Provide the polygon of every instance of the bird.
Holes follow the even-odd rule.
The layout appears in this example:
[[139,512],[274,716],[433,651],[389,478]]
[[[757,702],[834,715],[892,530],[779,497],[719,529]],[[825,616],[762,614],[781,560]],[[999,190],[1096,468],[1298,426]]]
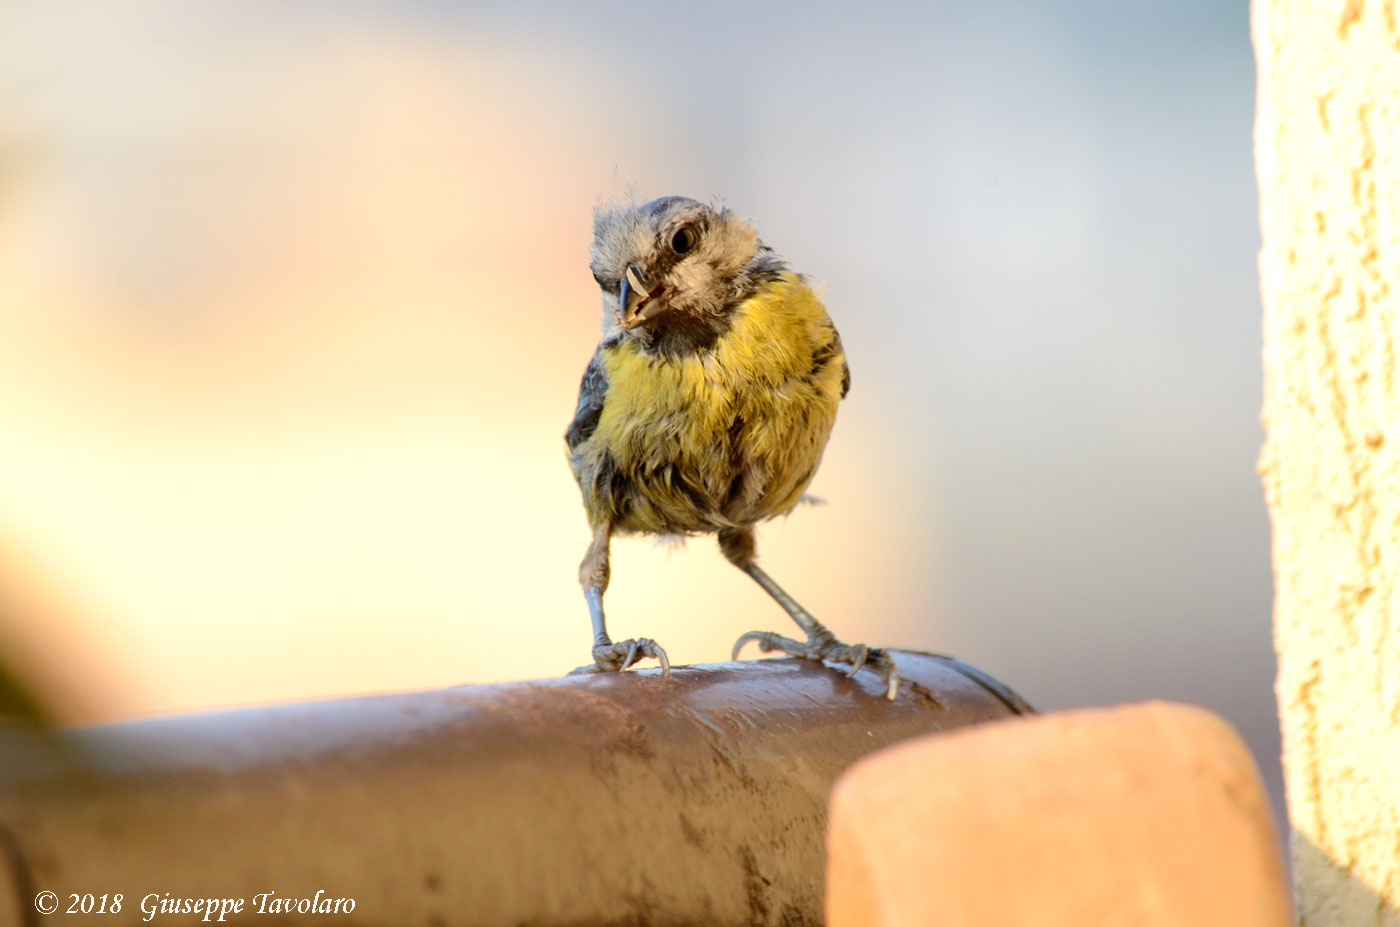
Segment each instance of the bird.
[[865,666],[880,674],[890,700],[897,694],[900,677],[887,649],[844,643],[776,583],[757,563],[755,525],[794,510],[818,468],[841,401],[850,389],[850,371],[839,334],[813,287],[760,239],[753,225],[726,207],[682,196],[667,196],[639,204],[634,199],[595,208],[589,267],[601,293],[603,333],[581,379],[576,412],[564,435],[570,464],[593,535],[578,571],[594,634],[592,660],[573,673],[618,672],[647,657],[658,661],[667,676],[671,665],[665,649],[650,637],[613,641],[607,632],[603,601],[610,579],[610,543],[615,535],[689,536],[715,534],[722,556],[757,582],[801,628],[804,641],[765,631],[749,631],[735,642],[732,659],[751,641],[763,651],[850,665],[849,677]]

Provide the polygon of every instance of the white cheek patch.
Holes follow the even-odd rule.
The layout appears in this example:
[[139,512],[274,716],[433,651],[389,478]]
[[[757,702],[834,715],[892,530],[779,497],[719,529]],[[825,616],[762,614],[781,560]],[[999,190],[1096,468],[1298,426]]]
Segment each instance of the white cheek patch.
[[697,294],[705,292],[713,281],[714,277],[714,270],[711,265],[701,260],[688,260],[680,263],[671,271],[670,280],[676,292],[686,294]]
[[748,264],[758,252],[758,238],[755,229],[742,219],[736,216],[730,216],[724,225],[721,233],[725,239],[722,250],[723,262],[719,265],[721,270],[728,273],[736,272]]

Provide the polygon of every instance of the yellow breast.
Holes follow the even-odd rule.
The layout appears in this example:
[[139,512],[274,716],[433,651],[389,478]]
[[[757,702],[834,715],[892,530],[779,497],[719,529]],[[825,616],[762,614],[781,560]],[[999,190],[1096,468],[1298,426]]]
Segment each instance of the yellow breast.
[[629,337],[602,350],[601,360],[608,379],[606,399],[594,434],[572,456],[591,522],[613,521],[619,530],[665,533],[706,533],[728,525],[749,524],[788,511],[796,504],[819,463],[842,393],[844,362],[836,332],[820,300],[799,277],[787,273],[733,310],[730,327],[711,349],[680,358],[648,353]]

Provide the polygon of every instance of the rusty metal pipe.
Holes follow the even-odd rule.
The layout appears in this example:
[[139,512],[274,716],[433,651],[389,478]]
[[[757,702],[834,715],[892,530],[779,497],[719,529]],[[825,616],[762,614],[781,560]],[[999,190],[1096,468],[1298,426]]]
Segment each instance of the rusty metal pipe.
[[[75,897],[123,894],[122,910],[84,923],[203,924],[204,898],[219,902],[244,902],[224,923],[380,925],[803,924],[821,921],[824,824],[828,791],[835,777],[858,758],[893,741],[1031,710],[995,680],[952,658],[901,651],[895,657],[907,689],[890,703],[873,673],[848,679],[833,669],[790,659],[676,668],[669,680],[647,671],[277,705],[80,729],[64,740],[72,754],[56,759],[52,750],[25,750],[16,735],[0,741],[0,901],[0,924],[38,925],[34,894],[51,890],[63,912]],[[315,915],[300,900],[318,909],[335,899],[353,899],[353,910]],[[290,912],[268,908],[290,898]]]

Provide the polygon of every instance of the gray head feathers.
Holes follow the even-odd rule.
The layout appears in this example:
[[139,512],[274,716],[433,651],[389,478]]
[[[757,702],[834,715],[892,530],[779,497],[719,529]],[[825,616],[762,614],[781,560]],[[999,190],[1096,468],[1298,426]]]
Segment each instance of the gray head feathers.
[[646,299],[660,303],[644,314],[655,317],[626,333],[647,345],[672,346],[682,332],[690,335],[679,340],[690,344],[704,331],[716,335],[727,326],[725,317],[739,303],[785,270],[785,263],[760,241],[753,226],[727,209],[684,197],[668,196],[642,204],[626,203],[603,205],[595,209],[590,268],[602,291],[605,331],[620,326],[619,292],[626,277],[634,294],[640,283],[646,289]]

